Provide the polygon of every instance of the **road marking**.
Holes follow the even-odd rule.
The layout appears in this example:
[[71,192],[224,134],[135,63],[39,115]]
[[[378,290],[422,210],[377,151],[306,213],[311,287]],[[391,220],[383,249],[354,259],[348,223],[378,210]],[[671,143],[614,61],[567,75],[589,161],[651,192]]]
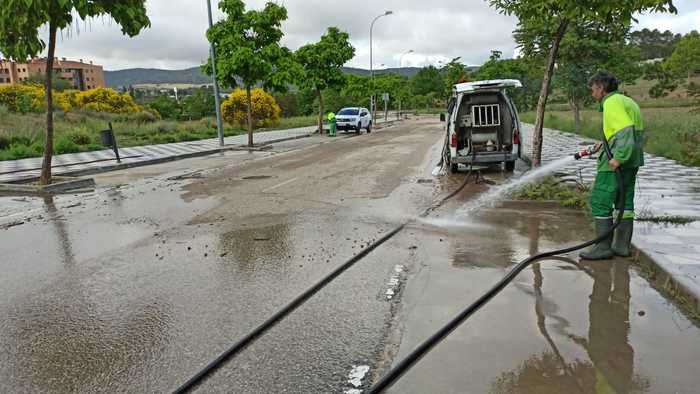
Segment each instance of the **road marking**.
[[273,190],[288,184],[297,180],[298,178],[299,177],[295,177],[279,184],[263,190],[263,191],[261,192],[266,193]]

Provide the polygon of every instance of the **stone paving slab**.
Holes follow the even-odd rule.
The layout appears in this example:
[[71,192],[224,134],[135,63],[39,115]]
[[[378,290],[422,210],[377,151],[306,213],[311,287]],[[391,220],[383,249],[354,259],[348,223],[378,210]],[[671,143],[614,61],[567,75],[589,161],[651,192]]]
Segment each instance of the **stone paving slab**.
[[[673,216],[700,217],[700,169],[682,165],[671,159],[645,154],[646,165],[640,169],[635,193],[635,206],[638,216],[646,217]],[[685,225],[656,224],[636,221],[633,242],[634,246],[653,260],[654,264],[682,287],[685,292],[694,297],[696,306],[700,305],[700,221]],[[576,152],[579,147],[593,144],[595,141],[569,133],[548,129],[544,129],[543,163],[547,163]],[[596,160],[582,159],[560,169],[557,174],[564,177],[574,177],[588,184],[593,182],[596,171]],[[522,137],[524,153],[527,158],[531,157],[533,125],[523,125]]]
[[[119,149],[122,164],[117,163],[113,150],[108,150],[58,155],[54,156],[52,164],[54,175],[62,175],[122,168],[132,166],[217,152],[222,150],[217,138],[204,140],[123,148]],[[38,177],[43,159],[39,157],[12,161],[0,161],[0,182],[14,182]],[[298,138],[312,134],[316,131],[316,126],[298,128],[255,133],[254,138],[255,143],[268,143],[291,138]],[[241,135],[224,138],[224,149],[231,148],[247,144],[247,135]]]

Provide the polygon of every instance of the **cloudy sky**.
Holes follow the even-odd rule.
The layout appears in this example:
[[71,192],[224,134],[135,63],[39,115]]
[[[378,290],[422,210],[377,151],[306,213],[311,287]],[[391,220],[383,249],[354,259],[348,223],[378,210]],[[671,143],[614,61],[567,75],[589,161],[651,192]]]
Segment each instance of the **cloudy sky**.
[[[395,14],[379,19],[374,28],[374,68],[397,67],[402,53],[411,50],[415,52],[403,56],[402,66],[422,66],[459,57],[467,64],[481,64],[493,49],[501,50],[505,56],[512,56],[516,48],[511,35],[517,19],[499,14],[490,8],[485,0],[358,0],[350,1],[328,0],[279,0],[288,9],[289,19],[282,25],[286,34],[282,43],[292,49],[318,39],[328,26],[336,26],[348,32],[357,54],[347,65],[352,67],[369,68],[369,28],[372,18],[390,9]],[[107,19],[95,19],[75,25],[59,39],[57,56],[78,59],[92,60],[110,70],[138,67],[172,69],[185,68],[200,65],[208,56],[208,44],[204,36],[207,27],[206,0],[147,0],[148,12],[153,26],[132,39],[122,36],[118,26]],[[700,0],[675,0],[679,15],[640,15],[638,27],[669,29],[683,34],[700,27]],[[261,8],[267,0],[247,0],[247,8]],[[222,16],[216,8],[217,0],[212,0],[216,18]]]

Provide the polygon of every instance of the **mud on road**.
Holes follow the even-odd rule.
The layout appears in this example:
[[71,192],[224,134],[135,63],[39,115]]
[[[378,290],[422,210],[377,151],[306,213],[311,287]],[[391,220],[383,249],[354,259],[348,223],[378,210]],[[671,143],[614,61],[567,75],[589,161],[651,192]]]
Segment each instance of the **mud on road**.
[[[332,139],[317,137],[278,144],[269,152],[235,152],[100,175],[95,193],[44,198],[0,198],[0,222],[23,222],[0,231],[0,316],[0,392],[166,392],[172,390],[305,289],[398,224],[410,219],[463,182],[464,174],[437,179],[430,176],[443,141],[440,123],[424,118],[370,134]],[[363,388],[517,261],[535,250],[576,243],[591,235],[585,217],[574,211],[509,206],[483,211],[468,227],[444,229],[417,222],[365,258],[204,383],[200,392],[348,392]],[[609,267],[548,263],[533,269],[423,361],[396,386],[395,392],[539,392],[534,389],[586,389],[604,381],[616,390],[638,388],[682,391],[697,381],[691,370],[697,351],[686,345],[698,341],[698,331],[624,263]],[[446,219],[463,204],[489,188],[489,184],[472,184],[432,215]],[[506,180],[499,171],[490,171],[484,175],[495,184]]]

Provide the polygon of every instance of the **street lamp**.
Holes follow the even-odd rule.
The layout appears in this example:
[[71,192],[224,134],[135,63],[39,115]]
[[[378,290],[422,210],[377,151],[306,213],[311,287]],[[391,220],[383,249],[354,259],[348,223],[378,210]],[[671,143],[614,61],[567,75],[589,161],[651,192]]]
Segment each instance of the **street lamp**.
[[372,119],[374,120],[376,113],[376,106],[374,92],[374,78],[373,55],[373,28],[376,21],[380,18],[384,16],[392,15],[394,11],[388,10],[374,18],[371,24],[370,29],[370,63],[371,85],[372,90],[371,95],[371,103]]
[[[210,52],[212,68],[212,75],[215,100],[217,124],[217,130],[219,141],[219,145],[222,146],[224,145],[224,138],[220,99],[219,88],[217,80],[216,65],[216,53],[213,41],[210,45]],[[209,25],[210,30],[213,26],[213,22],[211,6],[211,1],[207,0],[208,17]]]

